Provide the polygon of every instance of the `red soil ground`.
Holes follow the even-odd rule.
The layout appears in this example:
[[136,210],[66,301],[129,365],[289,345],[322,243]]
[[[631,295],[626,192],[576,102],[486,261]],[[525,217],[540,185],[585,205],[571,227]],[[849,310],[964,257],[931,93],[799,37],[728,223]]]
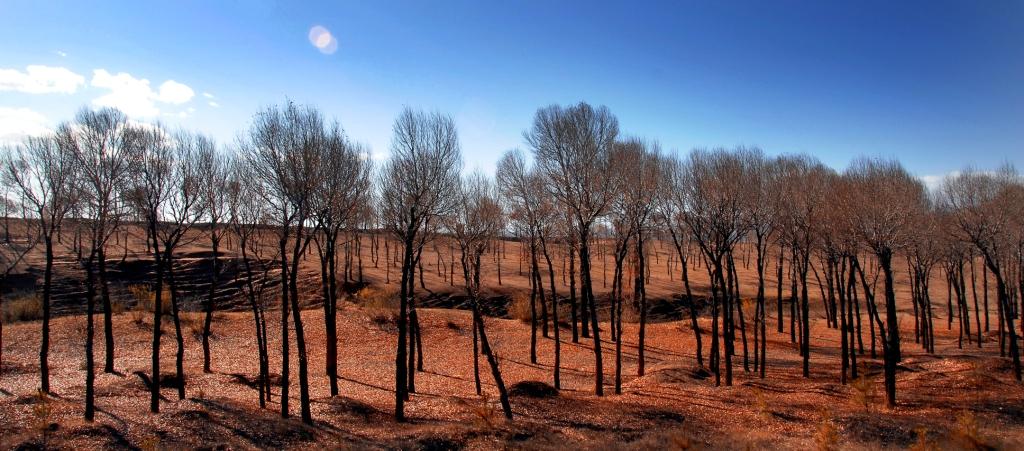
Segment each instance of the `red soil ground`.
[[[303,311],[308,343],[314,426],[280,418],[276,392],[267,410],[258,409],[257,392],[249,383],[258,373],[251,315],[243,311],[219,312],[214,322],[213,373],[203,375],[198,316],[185,316],[187,399],[178,401],[175,389],[164,389],[160,415],[148,413],[148,390],[136,372],[149,373],[152,318],[130,312],[114,315],[118,374],[97,374],[96,422],[83,423],[85,318],[79,314],[53,319],[51,362],[53,398],[43,404],[34,395],[38,386],[39,321],[5,325],[0,386],[0,448],[45,445],[78,449],[181,447],[276,448],[289,447],[426,448],[706,448],[904,448],[921,443],[952,449],[980,444],[1009,449],[1024,447],[1024,386],[1013,381],[1009,360],[999,357],[994,326],[982,348],[957,349],[957,329],[946,330],[943,283],[933,283],[936,308],[936,355],[924,354],[914,342],[905,275],[899,285],[904,356],[898,375],[898,407],[884,408],[880,359],[859,356],[867,375],[860,389],[839,383],[839,334],[826,326],[819,296],[812,301],[811,378],[802,378],[796,346],[790,342],[787,307],[785,334],[769,327],[767,378],[744,372],[739,345],[733,387],[716,387],[696,369],[693,334],[688,321],[658,318],[647,328],[647,375],[637,377],[637,324],[625,323],[623,347],[623,395],[613,395],[614,343],[608,342],[607,323],[602,323],[606,397],[593,396],[594,356],[590,342],[571,343],[569,329],[562,329],[562,392],[553,398],[511,397],[515,420],[507,423],[500,414],[495,389],[481,358],[486,397],[476,397],[473,386],[470,317],[468,311],[421,308],[426,370],[416,375],[417,391],[407,405],[408,423],[393,421],[394,325],[376,320],[381,310],[345,302],[339,313],[341,397],[330,398],[323,354],[324,328],[322,311],[314,307]],[[487,318],[487,325],[507,386],[524,381],[552,382],[553,340],[540,338],[537,365],[529,363],[530,324],[517,319]],[[493,260],[488,260],[486,285],[505,293],[527,290],[528,280],[518,273],[518,244],[508,241],[499,288]],[[667,246],[655,245],[649,292],[652,298],[665,298],[683,290],[677,276],[667,277]],[[458,290],[437,275],[435,251],[431,247],[423,254],[426,287],[436,292]],[[280,314],[267,312],[272,373],[279,372]],[[173,328],[165,321],[163,374],[174,373]],[[384,260],[375,269],[364,246],[365,277],[375,286],[384,284]],[[757,276],[739,264],[745,297],[753,293]],[[297,366],[292,351],[292,416],[298,416]],[[97,321],[97,368],[103,368],[102,321]],[[703,269],[690,268],[696,289],[703,290],[707,280]],[[602,262],[593,264],[597,288],[602,286]],[[308,271],[319,269],[314,253],[304,264]],[[769,303],[774,306],[774,283],[768,283]],[[702,316],[702,329],[710,327],[709,315]],[[775,325],[774,308],[769,308],[769,325]],[[127,259],[141,257],[133,249]]]

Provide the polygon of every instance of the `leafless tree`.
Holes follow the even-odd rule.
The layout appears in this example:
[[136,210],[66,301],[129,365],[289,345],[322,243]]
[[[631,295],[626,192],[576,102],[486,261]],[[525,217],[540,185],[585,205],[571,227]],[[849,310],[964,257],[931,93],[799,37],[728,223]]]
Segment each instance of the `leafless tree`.
[[272,283],[269,273],[272,267],[272,262],[278,259],[280,248],[274,246],[269,255],[262,243],[262,237],[265,225],[271,221],[271,213],[262,200],[266,196],[256,191],[264,188],[262,184],[252,183],[251,168],[243,161],[236,158],[231,161],[229,180],[227,184],[227,205],[228,223],[237,240],[238,248],[242,258],[243,292],[247,298],[253,315],[255,336],[257,345],[259,374],[257,379],[260,407],[264,408],[271,398],[271,389],[269,377],[269,358],[265,312],[267,290]]
[[[539,295],[541,307],[541,320],[543,324],[543,335],[547,336],[548,319],[543,279],[538,261],[538,254],[542,254],[547,262],[554,316],[557,325],[557,294],[554,282],[554,272],[548,247],[548,242],[554,231],[552,227],[556,224],[554,206],[546,192],[545,180],[536,168],[527,168],[525,160],[521,152],[517,149],[506,152],[497,165],[496,176],[501,191],[510,209],[509,217],[517,230],[525,231],[530,257],[530,285],[531,329],[530,352],[531,363],[537,363],[537,319],[536,302]],[[556,325],[554,333],[556,350],[554,376],[556,388],[560,387],[560,353],[559,332]]]
[[712,322],[711,367],[716,376],[716,384],[720,383],[721,374],[720,367],[722,354],[719,350],[718,323],[721,316],[721,334],[724,345],[724,357],[726,385],[732,385],[732,360],[735,332],[733,311],[738,305],[732,257],[733,249],[746,232],[748,225],[741,200],[743,190],[737,180],[741,180],[745,172],[744,163],[739,152],[732,152],[724,149],[708,150],[697,149],[691,152],[685,164],[682,185],[686,208],[684,217],[690,231],[703,255],[711,284]]
[[[818,243],[819,234],[817,228],[822,223],[821,213],[825,208],[826,181],[834,172],[812,157],[802,156],[786,156],[779,160],[782,185],[781,192],[785,201],[780,218],[782,226],[782,238],[792,250],[791,257],[791,276],[793,280],[794,295],[791,301],[794,306],[799,306],[799,317],[794,316],[799,322],[800,351],[804,377],[809,377],[810,341],[808,276],[811,265],[811,257]],[[796,294],[797,283],[799,286],[799,304]]]
[[766,345],[765,266],[769,248],[777,228],[782,199],[779,198],[779,174],[778,167],[773,160],[768,160],[758,148],[744,150],[740,157],[744,159],[745,175],[743,184],[746,188],[741,200],[750,232],[753,236],[756,256],[755,266],[758,280],[754,318],[754,368],[761,378],[765,378]]
[[408,395],[407,336],[410,296],[414,283],[413,273],[418,255],[418,241],[431,221],[449,213],[455,209],[460,178],[461,156],[456,127],[452,118],[438,113],[426,113],[406,108],[394,122],[390,158],[381,170],[379,182],[381,220],[385,228],[402,242],[403,252],[397,349],[396,356],[396,420],[404,421],[404,403]]
[[337,253],[339,232],[347,228],[353,231],[353,237],[358,235],[359,214],[370,199],[370,161],[363,156],[364,150],[348,140],[339,126],[335,124],[328,132],[320,168],[322,173],[318,178],[321,184],[313,193],[313,209],[315,218],[322,233],[314,236],[320,258],[326,333],[326,366],[332,396],[338,395],[337,372]]
[[143,143],[143,152],[138,169],[135,173],[134,187],[128,192],[128,197],[142,213],[146,223],[147,243],[151,242],[156,274],[153,309],[154,316],[152,350],[152,368],[150,380],[150,410],[155,413],[159,412],[160,364],[160,353],[161,321],[163,313],[163,298],[165,275],[164,255],[158,243],[158,229],[163,218],[166,204],[172,192],[175,160],[176,155],[172,144],[161,128],[143,133],[139,141]]
[[[288,343],[288,314],[291,309],[294,326],[299,368],[300,407],[302,422],[312,424],[309,392],[307,354],[298,289],[299,263],[316,231],[316,226],[309,227],[314,215],[313,193],[320,185],[319,179],[326,138],[324,123],[320,112],[312,107],[300,106],[290,102],[282,107],[270,107],[255,115],[247,137],[239,144],[249,164],[256,183],[263,185],[259,192],[265,196],[264,200],[274,212],[273,216],[277,227],[281,269],[281,281],[282,343]],[[288,417],[289,359],[287,345],[282,345],[282,379],[281,410],[282,417]]]
[[202,202],[205,206],[206,216],[208,222],[212,262],[210,273],[208,294],[204,307],[205,312],[202,336],[203,352],[203,367],[205,373],[211,373],[211,361],[210,342],[213,314],[216,307],[216,296],[222,270],[220,256],[220,244],[227,230],[224,226],[227,214],[228,179],[230,161],[212,145],[202,145],[197,150],[198,175],[202,183]]
[[[20,243],[16,240],[7,241],[0,246],[0,312],[3,312],[3,292],[2,288],[6,285],[7,280],[10,275],[24,268],[23,262],[26,256],[36,245],[38,235],[34,235],[30,234],[24,243]],[[2,375],[3,359],[3,330],[2,325],[3,321],[0,321],[0,375]],[[22,218],[26,228],[28,224],[27,218]],[[2,200],[6,200],[6,193],[4,199]]]
[[[861,240],[875,255],[878,260],[884,279],[885,319],[883,336],[884,380],[887,404],[894,407],[896,394],[895,377],[896,366],[901,359],[901,350],[892,265],[892,258],[895,252],[905,249],[910,243],[914,231],[911,226],[916,216],[925,210],[927,200],[924,188],[919,180],[909,175],[898,162],[882,160],[860,159],[854,161],[844,174],[852,185],[851,191],[855,197],[852,202],[851,215],[854,229]],[[883,331],[883,324],[879,323],[879,329]]]
[[609,167],[609,155],[618,133],[618,119],[604,106],[595,108],[585,103],[566,107],[554,105],[538,110],[531,129],[523,134],[532,149],[537,166],[549,181],[548,186],[554,196],[570,213],[578,240],[578,250],[580,258],[581,292],[583,301],[590,309],[595,359],[595,394],[603,396],[603,368],[596,306],[591,275],[590,243],[592,231],[596,221],[605,213],[612,198],[611,179],[608,175]]
[[54,253],[54,239],[66,216],[76,201],[77,194],[74,155],[53,136],[27,138],[24,142],[5,155],[3,180],[18,189],[38,220],[40,235],[45,247],[45,263],[41,301],[42,311],[40,356],[40,390],[50,394],[49,364],[51,301]]
[[1009,258],[1020,248],[1015,239],[1021,232],[1014,229],[1024,211],[1024,191],[1020,188],[1022,180],[1014,168],[1006,166],[993,173],[987,173],[969,169],[946,179],[943,183],[941,194],[941,204],[954,220],[962,240],[972,245],[981,255],[989,271],[996,280],[996,291],[1009,344],[1009,353],[1013,362],[1015,379],[1021,380],[1020,352],[1013,323],[1014,317],[1010,291],[1013,280],[1007,281],[1006,275],[1009,270]]
[[104,323],[106,354],[104,371],[114,373],[114,344],[110,296],[106,268],[106,244],[116,231],[126,211],[126,203],[122,196],[140,159],[142,128],[130,125],[125,114],[115,109],[83,110],[77,114],[75,123],[62,125],[57,131],[58,144],[70,150],[74,156],[77,175],[82,178],[79,210],[86,216],[88,254],[81,263],[86,273],[87,322],[85,346],[86,354],[86,393],[85,420],[92,421],[95,409],[94,401],[93,318],[98,282],[104,310]]
[[686,188],[689,178],[687,164],[675,155],[669,155],[664,162],[665,178],[658,192],[660,211],[660,217],[672,240],[679,262],[681,278],[685,291],[686,301],[689,305],[689,311],[692,329],[695,335],[695,351],[698,367],[704,367],[702,338],[696,303],[690,284],[688,269],[691,243],[693,235],[686,219],[689,211],[689,203],[688,192]]
[[480,350],[487,359],[496,386],[499,392],[499,398],[506,418],[510,421],[513,417],[506,388],[501,375],[496,356],[487,337],[484,319],[481,315],[479,307],[481,267],[481,257],[487,250],[502,227],[502,212],[492,183],[480,173],[473,173],[466,177],[458,192],[459,206],[454,213],[447,218],[448,226],[457,240],[461,253],[461,264],[466,292],[471,301],[473,318],[474,338],[474,370],[479,395],[480,391],[477,357],[477,338],[480,343]]

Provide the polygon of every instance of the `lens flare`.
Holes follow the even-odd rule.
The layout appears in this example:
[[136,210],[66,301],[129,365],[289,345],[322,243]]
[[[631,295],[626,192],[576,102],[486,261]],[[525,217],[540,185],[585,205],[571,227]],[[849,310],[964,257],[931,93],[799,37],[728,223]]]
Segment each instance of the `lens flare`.
[[309,42],[322,53],[327,54],[333,54],[337,49],[338,45],[337,41],[330,31],[324,27],[319,25],[315,25],[310,30],[308,36]]

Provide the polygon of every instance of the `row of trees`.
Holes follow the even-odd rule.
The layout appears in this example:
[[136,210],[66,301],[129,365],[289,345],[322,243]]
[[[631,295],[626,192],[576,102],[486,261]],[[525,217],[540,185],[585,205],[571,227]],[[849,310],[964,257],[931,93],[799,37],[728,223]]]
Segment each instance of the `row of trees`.
[[[769,270],[775,269],[776,333],[784,333],[787,302],[790,340],[799,344],[803,376],[810,377],[812,285],[819,286],[827,326],[841,331],[841,382],[857,375],[857,357],[865,355],[862,307],[866,310],[871,357],[881,343],[887,403],[895,404],[896,367],[902,355],[894,276],[904,258],[911,283],[915,338],[926,352],[935,352],[931,275],[940,266],[948,283],[947,328],[957,316],[962,334],[971,339],[963,266],[979,262],[994,280],[1001,351],[1012,359],[1016,380],[1022,379],[1015,321],[1024,289],[1024,183],[1010,167],[995,172],[965,171],[949,178],[933,193],[894,160],[859,159],[840,173],[805,155],[770,157],[755,148],[695,150],[685,155],[663,152],[657,142],[620,135],[618,120],[607,108],[581,104],[540,108],[523,136],[531,155],[512,149],[499,160],[494,179],[479,173],[463,175],[457,127],[450,116],[407,109],[394,122],[390,159],[375,169],[363,148],[314,108],[290,103],[260,111],[229,153],[203,135],[132,122],[117,110],[84,110],[49,136],[28,139],[5,154],[4,179],[30,208],[46,260],[42,288],[41,389],[49,392],[48,349],[54,247],[67,218],[74,224],[76,256],[84,273],[86,292],[86,420],[94,416],[94,314],[98,300],[104,313],[105,372],[116,371],[106,250],[130,221],[142,224],[154,265],[151,411],[160,411],[160,346],[165,286],[176,337],[175,365],[179,398],[185,398],[184,346],[179,315],[181,302],[173,263],[183,244],[207,238],[213,255],[202,337],[205,372],[212,369],[209,340],[222,272],[221,241],[233,239],[240,255],[243,292],[252,311],[259,366],[257,384],[261,408],[271,399],[266,313],[271,298],[278,299],[282,344],[294,330],[301,419],[312,423],[306,341],[302,318],[303,297],[317,296],[300,288],[300,262],[314,247],[320,258],[320,291],[326,330],[326,368],[332,396],[338,394],[337,340],[338,270],[348,279],[352,249],[361,249],[360,236],[370,233],[375,263],[380,229],[397,242],[393,256],[401,255],[395,364],[395,416],[400,420],[424,363],[414,291],[417,269],[422,283],[422,251],[429,244],[447,241],[458,247],[465,291],[472,309],[475,385],[481,394],[479,356],[485,357],[506,417],[513,418],[497,354],[490,344],[481,310],[482,260],[496,242],[514,236],[524,244],[530,287],[531,326],[530,359],[537,363],[537,339],[553,333],[553,384],[561,389],[559,313],[567,301],[573,342],[589,339],[595,355],[594,394],[604,395],[603,321],[615,348],[614,393],[621,393],[624,304],[629,300],[639,315],[637,375],[644,375],[650,256],[656,243],[670,242],[674,251],[668,269],[678,271],[698,365],[705,366],[704,337],[710,332],[707,363],[718,384],[731,385],[740,345],[744,370],[766,378]],[[614,266],[610,294],[599,298],[592,275],[593,248],[609,245]],[[736,266],[752,250],[757,279],[755,294],[743,293]],[[281,415],[289,416],[290,346],[281,345]],[[555,273],[559,255],[568,259],[569,293],[558,293]],[[690,284],[690,270],[706,270],[710,289],[698,294]],[[6,275],[26,254],[9,246],[4,254]],[[710,331],[703,330],[699,318],[710,313]],[[744,312],[745,300],[753,298],[753,312]]]

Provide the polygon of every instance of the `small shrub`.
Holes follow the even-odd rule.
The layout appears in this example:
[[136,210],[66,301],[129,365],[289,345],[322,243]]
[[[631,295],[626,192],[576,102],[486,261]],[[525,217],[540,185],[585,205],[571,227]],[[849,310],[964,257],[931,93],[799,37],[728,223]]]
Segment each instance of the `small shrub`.
[[758,415],[764,419],[768,419],[771,418],[771,411],[768,404],[767,399],[765,395],[764,390],[759,387],[755,386],[753,388],[753,392],[755,400],[755,406],[757,410]]
[[205,314],[200,312],[179,312],[179,318],[184,330],[186,331],[182,332],[186,334],[190,333],[196,340],[201,340],[204,328]]
[[865,370],[862,376],[852,380],[850,385],[854,390],[853,395],[851,399],[855,405],[862,407],[866,413],[870,413],[876,397],[876,384],[874,380],[868,376]]
[[509,302],[508,314],[510,318],[519,320],[523,322],[530,322],[532,317],[531,318],[530,299],[529,294],[525,293],[515,293],[511,298]]
[[500,408],[498,402],[493,402],[487,393],[483,393],[479,404],[470,402],[457,397],[452,399],[457,403],[465,407],[475,415],[475,422],[477,427],[485,429],[494,429],[497,425],[500,418]]
[[[137,301],[135,309],[145,312],[153,313],[155,308],[156,298],[155,293],[149,285],[143,284],[128,285],[128,290]],[[171,313],[170,290],[165,286],[162,291],[161,310],[161,314],[166,315]]]
[[937,443],[928,439],[928,430],[922,426],[915,429],[915,431],[917,438],[916,442],[909,447],[909,450],[914,451],[930,451],[939,449]]
[[49,397],[41,390],[39,390],[35,396],[35,402],[32,408],[33,418],[34,416],[36,430],[40,431],[41,437],[41,441],[43,444],[43,448],[46,448],[46,444],[48,440],[48,433],[51,428],[51,423],[52,409]]
[[821,417],[815,437],[814,437],[816,446],[819,451],[828,451],[837,449],[839,440],[838,431],[830,415],[827,411],[822,411]]
[[957,415],[957,421],[953,431],[953,436],[954,440],[966,449],[993,449],[984,439],[981,435],[979,426],[976,416],[971,412],[966,410]]
[[111,314],[118,315],[128,311],[128,307],[125,302],[117,301],[112,300],[111,305]]
[[157,451],[163,448],[161,440],[159,436],[155,435],[151,435],[144,438],[140,444],[139,448],[144,451]]
[[369,319],[378,329],[389,332],[396,332],[399,319],[399,315],[393,311],[381,310],[375,310],[369,314]]
[[381,288],[366,286],[358,291],[355,295],[356,300],[362,305],[371,323],[380,329],[385,331],[392,332],[397,331],[399,300],[398,294],[394,289],[385,287]]
[[42,318],[42,303],[40,298],[34,293],[11,297],[2,301],[3,311],[2,319],[4,323],[9,323],[38,320]]
[[381,288],[368,286],[359,290],[355,295],[356,298],[362,306],[368,309],[388,309],[393,310],[398,309],[399,305],[398,298],[398,293],[395,289],[387,287]]

